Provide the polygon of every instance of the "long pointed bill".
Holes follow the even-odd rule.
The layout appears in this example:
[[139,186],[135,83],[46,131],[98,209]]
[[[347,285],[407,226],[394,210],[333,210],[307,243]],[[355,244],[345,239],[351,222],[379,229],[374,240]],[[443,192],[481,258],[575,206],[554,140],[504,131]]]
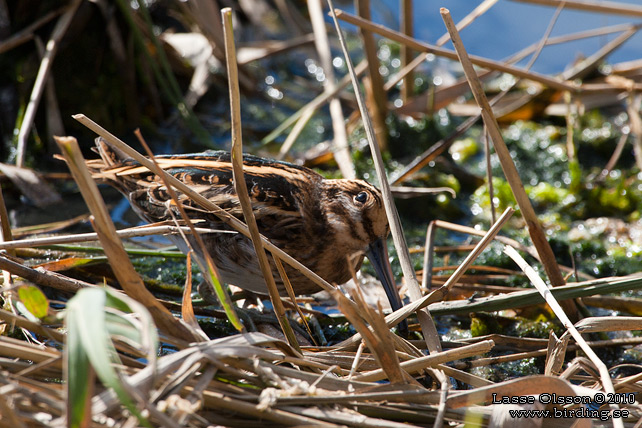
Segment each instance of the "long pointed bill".
[[403,306],[395,284],[389,260],[385,239],[379,238],[368,247],[366,254],[371,263],[374,268],[377,275],[383,286],[393,311],[400,309]]

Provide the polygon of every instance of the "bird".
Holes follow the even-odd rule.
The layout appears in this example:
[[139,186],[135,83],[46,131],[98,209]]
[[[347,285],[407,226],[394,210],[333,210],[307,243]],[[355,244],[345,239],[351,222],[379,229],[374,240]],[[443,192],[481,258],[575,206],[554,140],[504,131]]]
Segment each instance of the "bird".
[[[393,310],[401,308],[402,304],[389,263],[386,242],[389,228],[381,191],[366,181],[358,179],[328,179],[306,167],[244,153],[243,158],[244,176],[259,231],[271,242],[330,283],[345,284],[359,268],[367,255],[382,285]],[[161,222],[180,217],[163,181],[154,173],[103,139],[96,138],[96,150],[101,158],[85,161],[94,179],[112,186],[123,194],[139,217],[148,222]],[[198,221],[198,225],[222,232],[202,234],[205,246],[219,272],[221,281],[261,295],[267,295],[267,288],[251,240],[240,233],[228,233],[233,230],[212,213],[204,210],[186,196],[177,191],[180,201],[191,220]],[[243,214],[234,186],[230,152],[209,150],[202,153],[154,156],[161,168],[233,216],[243,220]],[[288,278],[296,295],[311,294],[321,290],[319,286],[293,267],[285,266]],[[280,294],[287,296],[283,282],[270,255],[270,262],[275,282]],[[185,252],[189,249],[183,241],[175,238],[174,242]],[[200,249],[192,245],[198,255]]]

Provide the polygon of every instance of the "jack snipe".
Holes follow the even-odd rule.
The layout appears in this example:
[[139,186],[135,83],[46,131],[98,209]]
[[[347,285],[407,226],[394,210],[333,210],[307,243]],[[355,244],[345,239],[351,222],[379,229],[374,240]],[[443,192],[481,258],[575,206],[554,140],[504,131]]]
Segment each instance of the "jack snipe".
[[[351,279],[351,269],[358,270],[367,254],[381,281],[394,311],[402,305],[391,274],[385,242],[389,230],[380,190],[363,180],[325,179],[319,174],[305,167],[245,154],[243,159],[245,178],[260,232],[276,245],[329,282],[341,284]],[[126,196],[139,216],[150,222],[171,220],[167,202],[171,198],[160,178],[99,138],[95,141],[101,158],[86,162],[95,178],[113,186]],[[156,160],[162,168],[241,220],[242,213],[234,187],[229,152],[209,151],[198,154],[156,156]],[[203,235],[204,242],[220,273],[222,281],[265,295],[267,291],[251,241],[241,234],[213,233]],[[214,215],[204,211],[184,196],[180,196],[190,218],[206,221],[204,227],[222,230],[229,228]],[[319,291],[318,286],[294,269],[286,265],[286,271],[296,294],[306,294]],[[284,293],[282,280],[273,265],[274,277],[280,292]]]

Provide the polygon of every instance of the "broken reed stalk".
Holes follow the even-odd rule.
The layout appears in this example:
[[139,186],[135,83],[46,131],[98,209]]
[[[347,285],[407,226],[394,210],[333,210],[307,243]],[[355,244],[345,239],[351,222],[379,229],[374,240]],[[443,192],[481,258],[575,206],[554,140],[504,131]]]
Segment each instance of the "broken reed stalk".
[[200,340],[199,336],[173,316],[145,287],[140,277],[134,269],[120,240],[116,234],[116,230],[96,185],[88,170],[75,138],[71,137],[54,137],[63,155],[94,218],[93,224],[120,285],[128,295],[146,306],[152,315],[157,326],[170,337],[183,341]]
[[[355,287],[351,289],[351,296],[357,304],[356,306],[347,303],[350,301],[338,290],[331,295],[337,302],[341,311],[360,334],[372,354],[380,366],[385,378],[389,379],[392,384],[403,384],[408,383],[407,375],[402,371],[398,357],[394,351],[395,347],[391,340],[390,335],[392,334],[383,321],[381,315],[366,305],[361,294],[361,290]],[[368,322],[369,326],[365,323]]]
[[[554,313],[590,360],[597,370],[604,390],[608,394],[615,394],[613,384],[607,367],[587,343],[567,315],[538,274],[519,254],[514,248],[506,246],[504,251],[524,272],[545,300]],[[613,427],[624,427],[621,418],[613,418]],[[613,411],[619,409],[618,404],[610,403],[609,406]]]
[[242,210],[244,218],[249,230],[250,236],[264,280],[280,326],[290,345],[300,353],[300,347],[287,318],[286,312],[282,301],[264,248],[261,244],[261,238],[256,221],[244,176],[243,167],[243,156],[240,99],[240,93],[238,81],[238,70],[236,60],[236,47],[235,47],[231,8],[223,8],[221,12],[224,36],[231,114],[231,134],[232,142],[231,157],[234,185]]
[[[503,139],[499,126],[486,97],[479,80],[448,10],[442,7],[441,15],[451,36],[452,41],[475,99],[481,110],[482,117],[494,144],[495,151],[500,161],[501,166],[525,221],[532,241],[539,255],[550,282],[554,286],[564,285],[565,281],[539,220],[525,191],[517,170],[507,147]],[[574,319],[578,319],[577,309],[572,301],[564,304],[565,310]]]
[[[341,45],[353,86],[370,149],[382,193],[385,211],[389,222],[394,244],[398,254],[403,274],[407,284],[411,300],[416,301],[421,299],[422,295],[410,257],[403,230],[390,188],[382,158],[381,151],[364,101],[353,65],[335,11],[332,0],[328,0],[328,2],[339,40]],[[427,310],[417,311],[417,316],[422,328],[423,334],[430,352],[437,352],[441,351],[440,341],[434,321]]]

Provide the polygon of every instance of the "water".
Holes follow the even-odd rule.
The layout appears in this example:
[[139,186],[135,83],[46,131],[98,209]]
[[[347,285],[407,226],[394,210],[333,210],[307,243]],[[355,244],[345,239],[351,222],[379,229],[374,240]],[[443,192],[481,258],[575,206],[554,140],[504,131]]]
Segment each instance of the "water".
[[[541,39],[555,13],[555,8],[505,0],[500,0],[492,8],[461,32],[461,36],[469,53],[495,60],[504,59]],[[420,40],[433,43],[446,32],[439,10],[442,6],[449,10],[454,21],[458,22],[482,1],[460,0],[425,1],[414,1],[414,25],[415,37]],[[531,70],[542,73],[553,74],[561,72],[573,61],[580,56],[589,56],[618,35],[601,36],[570,43],[546,47]],[[561,13],[551,34],[552,37],[624,23],[642,23],[642,18],[639,18],[565,9]],[[377,22],[398,30],[400,0],[372,0],[373,19]],[[639,59],[642,51],[642,34],[635,34],[606,60],[611,64]],[[618,3],[637,5],[642,5],[641,0],[622,0]],[[452,45],[448,42],[445,47],[452,49]],[[348,9],[349,3],[341,6]]]

